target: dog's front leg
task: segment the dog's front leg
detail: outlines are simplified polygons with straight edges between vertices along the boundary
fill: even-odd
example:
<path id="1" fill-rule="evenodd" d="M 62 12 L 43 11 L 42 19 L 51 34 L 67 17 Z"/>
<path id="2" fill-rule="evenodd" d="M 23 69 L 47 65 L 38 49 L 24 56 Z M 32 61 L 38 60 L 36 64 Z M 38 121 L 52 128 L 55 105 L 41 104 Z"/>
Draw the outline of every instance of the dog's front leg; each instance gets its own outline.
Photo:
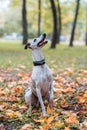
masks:
<path id="1" fill-rule="evenodd" d="M 43 116 L 47 116 L 45 109 L 45 108 L 42 97 L 40 88 L 38 87 L 36 87 L 37 96 L 40 103 L 43 115 Z"/>
<path id="2" fill-rule="evenodd" d="M 28 113 L 30 117 L 31 115 L 31 108 L 32 110 L 31 101 L 31 97 L 32 93 L 31 89 L 29 90 L 25 93 L 25 101 L 29 106 Z"/>

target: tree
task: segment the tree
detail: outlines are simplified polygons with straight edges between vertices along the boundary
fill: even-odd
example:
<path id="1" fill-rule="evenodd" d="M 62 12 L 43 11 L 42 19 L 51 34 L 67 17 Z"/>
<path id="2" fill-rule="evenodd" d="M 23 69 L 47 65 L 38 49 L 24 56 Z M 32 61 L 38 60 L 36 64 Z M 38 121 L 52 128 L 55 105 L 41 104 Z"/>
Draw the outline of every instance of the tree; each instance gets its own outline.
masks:
<path id="1" fill-rule="evenodd" d="M 77 20 L 78 13 L 79 9 L 80 0 L 77 0 L 77 4 L 75 14 L 75 16 L 72 29 L 71 34 L 70 42 L 69 46 L 71 46 L 72 48 L 73 44 L 73 43 L 75 31 Z"/>
<path id="2" fill-rule="evenodd" d="M 85 35 L 86 39 L 85 37 L 85 43 L 87 47 L 87 7 L 86 9 L 86 18 L 85 16 L 86 20 L 86 35 L 85 33 L 86 37 Z"/>
<path id="3" fill-rule="evenodd" d="M 41 29 L 41 0 L 38 0 L 38 37 L 40 35 Z"/>
<path id="4" fill-rule="evenodd" d="M 58 34 L 57 27 L 57 13 L 55 4 L 54 0 L 50 0 L 52 10 L 53 18 L 53 35 L 52 39 L 51 48 L 56 48 L 57 38 Z"/>
<path id="5" fill-rule="evenodd" d="M 61 11 L 60 4 L 59 0 L 58 1 L 58 44 L 60 42 L 61 30 L 61 25 L 62 27 L 61 22 Z"/>
<path id="6" fill-rule="evenodd" d="M 27 17 L 26 6 L 26 0 L 23 0 L 22 7 L 22 21 L 23 33 L 23 44 L 26 44 L 27 42 L 28 37 L 27 24 L 27 20 L 26 15 Z"/>

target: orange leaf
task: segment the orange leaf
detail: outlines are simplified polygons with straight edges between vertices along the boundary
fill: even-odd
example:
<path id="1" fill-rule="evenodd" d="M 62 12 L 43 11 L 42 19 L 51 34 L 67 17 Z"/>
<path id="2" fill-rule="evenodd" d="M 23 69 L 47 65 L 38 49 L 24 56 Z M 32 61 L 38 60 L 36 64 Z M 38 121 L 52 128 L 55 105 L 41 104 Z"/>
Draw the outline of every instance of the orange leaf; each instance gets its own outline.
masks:
<path id="1" fill-rule="evenodd" d="M 46 120 L 47 124 L 49 124 L 53 121 L 56 116 L 58 116 L 58 113 L 54 114 L 56 115 L 50 117 Z"/>
<path id="2" fill-rule="evenodd" d="M 70 117 L 69 117 L 64 121 L 68 124 L 72 124 L 70 125 L 79 124 L 79 122 L 76 116 L 74 115 L 70 115 Z"/>
<path id="3" fill-rule="evenodd" d="M 53 109 L 49 107 L 49 106 L 48 104 L 47 110 L 47 114 L 53 114 L 51 113 L 55 111 Z"/>
<path id="4" fill-rule="evenodd" d="M 69 127 L 65 127 L 65 129 L 63 130 L 70 130 L 70 128 Z"/>
<path id="5" fill-rule="evenodd" d="M 19 130 L 30 130 L 32 127 L 30 124 L 26 124 Z"/>
<path id="6" fill-rule="evenodd" d="M 70 87 L 67 88 L 63 91 L 66 93 L 70 92 L 68 93 L 74 93 L 75 91 L 75 89 L 73 89 Z"/>
<path id="7" fill-rule="evenodd" d="M 87 98 L 87 90 L 86 90 L 83 96 L 86 100 Z"/>
<path id="8" fill-rule="evenodd" d="M 40 130 L 46 130 L 51 129 L 55 126 L 52 124 L 47 125 L 49 124 L 42 126 L 42 129 Z"/>

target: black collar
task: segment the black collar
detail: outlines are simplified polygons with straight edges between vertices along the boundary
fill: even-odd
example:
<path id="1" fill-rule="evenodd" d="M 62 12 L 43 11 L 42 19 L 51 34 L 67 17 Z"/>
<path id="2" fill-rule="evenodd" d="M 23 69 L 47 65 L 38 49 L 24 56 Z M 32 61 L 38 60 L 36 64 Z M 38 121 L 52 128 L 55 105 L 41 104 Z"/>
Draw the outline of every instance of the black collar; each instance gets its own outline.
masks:
<path id="1" fill-rule="evenodd" d="M 45 63 L 45 59 L 44 59 L 40 61 L 33 61 L 34 66 L 38 66 L 46 64 Z"/>

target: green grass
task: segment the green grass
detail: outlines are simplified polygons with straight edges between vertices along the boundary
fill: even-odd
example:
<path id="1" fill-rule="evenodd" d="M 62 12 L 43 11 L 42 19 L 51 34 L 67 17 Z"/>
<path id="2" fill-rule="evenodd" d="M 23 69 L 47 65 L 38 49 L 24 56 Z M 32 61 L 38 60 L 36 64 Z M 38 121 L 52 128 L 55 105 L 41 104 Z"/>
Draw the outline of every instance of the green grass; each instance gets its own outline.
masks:
<path id="1" fill-rule="evenodd" d="M 72 67 L 76 69 L 85 68 L 87 68 L 87 47 L 85 46 L 76 46 L 71 48 L 67 46 L 69 45 L 57 45 L 57 48 L 55 49 L 48 49 L 50 48 L 50 44 L 49 44 L 44 47 L 43 46 L 43 51 L 47 64 L 52 68 L 56 70 L 60 68 L 64 68 L 63 69 L 68 67 Z M 24 66 L 26 67 L 26 70 L 31 70 L 33 65 L 32 62 L 32 55 L 31 50 L 27 49 L 29 50 L 24 50 L 24 47 L 21 42 L 17 41 L 1 41 L 0 44 L 0 68 L 5 69 L 10 68 L 8 67 L 13 68 L 18 68 L 23 65 Z"/>

